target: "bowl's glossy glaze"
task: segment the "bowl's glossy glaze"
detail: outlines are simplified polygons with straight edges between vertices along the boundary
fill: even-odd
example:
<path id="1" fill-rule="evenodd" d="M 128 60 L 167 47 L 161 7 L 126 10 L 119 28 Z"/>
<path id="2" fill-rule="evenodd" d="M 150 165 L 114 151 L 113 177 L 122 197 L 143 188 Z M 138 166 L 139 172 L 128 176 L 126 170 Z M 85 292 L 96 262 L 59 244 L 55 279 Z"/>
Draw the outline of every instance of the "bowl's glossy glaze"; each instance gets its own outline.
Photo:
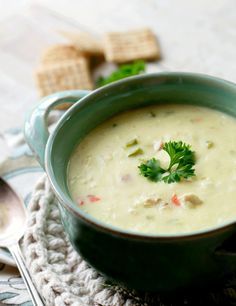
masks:
<path id="1" fill-rule="evenodd" d="M 177 290 L 183 288 L 203 285 L 210 282 L 214 282 L 236 271 L 236 252 L 228 249 L 228 239 L 233 239 L 236 234 L 236 225 L 233 223 L 206 231 L 195 232 L 190 235 L 165 235 L 160 236 L 136 234 L 106 225 L 86 214 L 73 204 L 67 188 L 66 171 L 71 152 L 81 139 L 92 129 L 105 120 L 118 113 L 125 110 L 160 103 L 179 103 L 200 105 L 220 110 L 236 117 L 236 85 L 229 82 L 208 76 L 189 73 L 160 73 L 129 78 L 106 86 L 91 93 L 83 91 L 67 91 L 46 97 L 32 113 L 26 121 L 25 130 L 26 139 L 41 163 L 45 168 L 59 202 L 62 220 L 66 231 L 75 249 L 94 267 L 100 272 L 119 283 L 134 288 L 142 290 L 161 291 Z M 62 117 L 53 133 L 49 137 L 45 124 L 47 114 L 52 107 L 65 101 L 75 103 Z"/>

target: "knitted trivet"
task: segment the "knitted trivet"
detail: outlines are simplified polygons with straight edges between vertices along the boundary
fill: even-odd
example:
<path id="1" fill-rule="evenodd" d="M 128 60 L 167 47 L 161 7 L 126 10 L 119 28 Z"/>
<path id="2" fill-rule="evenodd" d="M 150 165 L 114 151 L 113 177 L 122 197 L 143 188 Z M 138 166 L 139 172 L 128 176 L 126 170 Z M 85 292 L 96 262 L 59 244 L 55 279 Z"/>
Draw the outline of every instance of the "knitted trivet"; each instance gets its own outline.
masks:
<path id="1" fill-rule="evenodd" d="M 60 219 L 59 211 L 57 207 L 57 202 L 51 190 L 46 175 L 37 184 L 33 193 L 29 207 L 29 219 L 27 231 L 23 240 L 23 251 L 27 265 L 30 271 L 36 286 L 46 302 L 46 305 L 71 305 L 76 306 L 105 305 L 109 306 L 126 305 L 143 305 L 138 302 L 138 297 L 134 299 L 130 298 L 121 293 L 119 288 L 112 287 L 106 283 L 105 279 L 101 276 L 84 261 L 73 249 L 63 229 Z"/>
<path id="2" fill-rule="evenodd" d="M 29 219 L 27 231 L 23 240 L 22 246 L 28 268 L 38 289 L 45 301 L 46 305 L 67 306 L 71 305 L 76 306 L 148 306 L 153 305 L 157 306 L 176 305 L 235 305 L 236 297 L 235 289 L 236 285 L 236 281 L 232 280 L 225 288 L 218 288 L 213 292 L 197 292 L 191 295 L 171 296 L 166 297 L 155 294 L 139 294 L 108 283 L 104 277 L 100 275 L 83 260 L 73 249 L 63 229 L 61 222 L 56 200 L 51 190 L 46 175 L 36 185 L 29 207 Z"/>

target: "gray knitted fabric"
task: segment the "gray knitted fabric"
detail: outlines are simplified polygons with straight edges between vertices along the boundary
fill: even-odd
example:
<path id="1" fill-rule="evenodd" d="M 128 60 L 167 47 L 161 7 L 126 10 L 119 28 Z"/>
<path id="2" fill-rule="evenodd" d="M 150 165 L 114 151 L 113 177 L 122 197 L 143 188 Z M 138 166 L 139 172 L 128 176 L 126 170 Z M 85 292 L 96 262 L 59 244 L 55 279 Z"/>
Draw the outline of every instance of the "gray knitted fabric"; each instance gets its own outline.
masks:
<path id="1" fill-rule="evenodd" d="M 130 291 L 108 283 L 105 279 L 85 262 L 73 249 L 65 233 L 61 222 L 56 200 L 51 189 L 47 177 L 43 176 L 36 186 L 29 206 L 29 218 L 28 227 L 22 243 L 22 247 L 27 266 L 40 293 L 48 306 L 138 306 L 164 306 L 187 305 L 236 305 L 236 277 L 232 277 L 224 287 L 220 287 L 208 292 L 202 292 L 198 289 L 190 294 L 182 294 L 174 297 L 171 293 L 166 296 L 155 294 L 147 294 Z"/>
<path id="2" fill-rule="evenodd" d="M 112 306 L 123 305 L 127 306 L 140 305 L 144 305 L 138 302 L 138 298 L 127 298 L 127 293 L 123 295 L 122 290 L 114 286 L 106 286 L 105 279 L 101 276 L 83 260 L 73 249 L 65 233 L 62 225 L 60 219 L 59 211 L 57 207 L 56 200 L 51 190 L 46 175 L 38 183 L 33 193 L 31 202 L 29 206 L 29 219 L 27 231 L 23 240 L 23 250 L 28 268 L 39 291 L 48 305 L 63 305 L 84 306 L 97 305 Z"/>

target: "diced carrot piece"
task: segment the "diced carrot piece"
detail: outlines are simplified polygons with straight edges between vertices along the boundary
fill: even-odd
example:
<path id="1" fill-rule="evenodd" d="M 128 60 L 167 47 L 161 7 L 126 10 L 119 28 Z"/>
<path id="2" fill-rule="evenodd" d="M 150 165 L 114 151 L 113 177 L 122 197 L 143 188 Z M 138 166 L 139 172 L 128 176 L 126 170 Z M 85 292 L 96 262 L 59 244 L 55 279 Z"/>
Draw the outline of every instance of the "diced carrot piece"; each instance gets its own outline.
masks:
<path id="1" fill-rule="evenodd" d="M 101 200 L 98 196 L 92 195 L 88 195 L 89 201 L 92 202 L 96 202 Z"/>
<path id="2" fill-rule="evenodd" d="M 196 123 L 202 122 L 203 120 L 203 118 L 199 117 L 191 119 L 191 122 Z"/>
<path id="3" fill-rule="evenodd" d="M 131 175 L 129 174 L 124 174 L 126 175 L 122 175 L 121 178 L 122 181 L 127 182 L 131 180 Z"/>
<path id="4" fill-rule="evenodd" d="M 80 206 L 84 205 L 84 201 L 79 198 L 77 201 L 78 205 Z"/>
<path id="5" fill-rule="evenodd" d="M 171 199 L 172 203 L 177 206 L 180 206 L 181 204 L 181 203 L 179 199 L 176 194 L 174 194 Z"/>

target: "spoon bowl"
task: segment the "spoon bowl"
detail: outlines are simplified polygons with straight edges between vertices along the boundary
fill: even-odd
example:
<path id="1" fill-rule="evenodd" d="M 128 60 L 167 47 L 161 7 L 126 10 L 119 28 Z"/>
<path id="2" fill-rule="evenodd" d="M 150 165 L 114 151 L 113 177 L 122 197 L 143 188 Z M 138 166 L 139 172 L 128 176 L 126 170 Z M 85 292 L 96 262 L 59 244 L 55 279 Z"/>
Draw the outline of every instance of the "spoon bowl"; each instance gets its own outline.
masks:
<path id="1" fill-rule="evenodd" d="M 26 267 L 18 242 L 23 235 L 26 229 L 27 217 L 27 212 L 24 205 L 22 200 L 20 198 L 8 184 L 0 177 L 0 247 L 4 247 L 8 248 L 14 259 L 29 292 L 34 306 L 40 306 L 44 304 L 35 286 L 32 281 L 31 277 L 27 268 Z"/>
<path id="2" fill-rule="evenodd" d="M 19 197 L 13 190 L 4 180 L 0 178 L 0 247 L 8 247 L 18 242 L 23 235 L 26 228 L 27 212 L 24 205 L 22 201 Z"/>

